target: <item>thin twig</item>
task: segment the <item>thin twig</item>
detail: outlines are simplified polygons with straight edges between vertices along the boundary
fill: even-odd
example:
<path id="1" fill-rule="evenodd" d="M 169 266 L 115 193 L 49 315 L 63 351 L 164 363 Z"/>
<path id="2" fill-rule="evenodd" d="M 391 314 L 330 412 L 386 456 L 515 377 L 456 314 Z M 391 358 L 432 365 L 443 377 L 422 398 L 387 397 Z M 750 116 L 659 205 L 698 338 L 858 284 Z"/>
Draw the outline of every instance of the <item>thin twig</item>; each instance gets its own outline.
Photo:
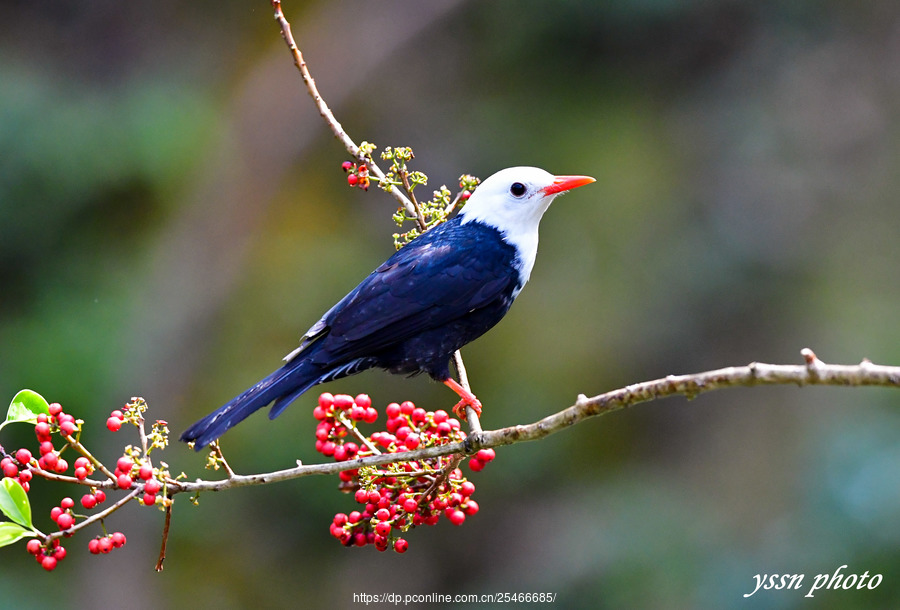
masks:
<path id="1" fill-rule="evenodd" d="M 271 0 L 275 18 L 281 29 L 281 33 L 291 53 L 309 94 L 312 98 L 320 114 L 334 135 L 342 144 L 349 154 L 369 167 L 370 172 L 380 181 L 385 181 L 385 174 L 375 162 L 362 153 L 359 147 L 350 137 L 338 121 L 320 93 L 297 44 L 293 36 L 290 24 L 286 19 L 282 10 L 280 0 Z M 415 209 L 411 202 L 399 189 L 391 187 L 388 191 L 411 215 L 415 215 Z"/>
<path id="2" fill-rule="evenodd" d="M 160 553 L 158 559 L 155 570 L 160 573 L 163 569 L 163 563 L 165 559 L 172 512 L 172 504 L 167 504 L 165 512 L 165 516 Z"/>
<path id="3" fill-rule="evenodd" d="M 45 544 L 50 542 L 54 539 L 59 538 L 65 535 L 71 535 L 97 521 L 101 521 L 133 499 L 142 492 L 143 486 L 133 490 L 128 494 L 106 509 L 89 517 L 66 530 L 53 532 L 45 537 Z"/>

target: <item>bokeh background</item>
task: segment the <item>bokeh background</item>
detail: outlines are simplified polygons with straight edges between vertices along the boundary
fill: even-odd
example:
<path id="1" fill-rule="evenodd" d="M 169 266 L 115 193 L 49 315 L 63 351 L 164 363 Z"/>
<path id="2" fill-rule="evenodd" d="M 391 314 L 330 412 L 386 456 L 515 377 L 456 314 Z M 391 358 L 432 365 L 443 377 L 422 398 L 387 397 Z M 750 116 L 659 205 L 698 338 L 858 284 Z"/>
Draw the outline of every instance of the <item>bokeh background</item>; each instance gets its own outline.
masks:
<path id="1" fill-rule="evenodd" d="M 284 8 L 323 94 L 354 139 L 413 147 L 432 187 L 522 163 L 599 179 L 557 202 L 543 221 L 541 252 L 530 283 L 502 325 L 464 351 L 471 381 L 486 407 L 487 428 L 530 422 L 588 396 L 641 380 L 757 361 L 799 364 L 801 347 L 812 347 L 825 362 L 900 364 L 900 244 L 900 4 L 892 2 L 693 0 L 564 1 L 290 1 Z M 0 398 L 30 387 L 88 421 L 84 440 L 111 461 L 131 438 L 102 426 L 110 410 L 141 394 L 175 434 L 273 369 L 318 316 L 391 252 L 393 200 L 377 190 L 348 190 L 339 166 L 346 156 L 318 117 L 264 2 L 103 2 L 1 3 L 0 46 Z M 896 390 L 781 387 L 716 392 L 693 400 L 669 399 L 599 418 L 542 441 L 505 448 L 476 481 L 481 512 L 459 529 L 447 524 L 411 531 L 406 555 L 343 548 L 327 535 L 330 516 L 354 506 L 329 477 L 203 496 L 198 508 L 178 497 L 164 573 L 154 573 L 163 515 L 134 505 L 107 523 L 130 541 L 110 556 L 89 557 L 84 533 L 69 543 L 69 558 L 48 576 L 18 546 L 0 549 L 0 607 L 350 607 L 354 592 L 439 593 L 554 592 L 560 607 L 723 608 L 888 608 L 900 595 L 900 397 Z M 260 413 L 228 434 L 223 445 L 236 470 L 249 474 L 313 460 L 313 391 L 273 423 Z M 451 406 L 453 398 L 441 385 L 371 372 L 327 386 L 331 392 L 368 392 L 378 406 L 407 398 L 431 409 Z M 845 573 L 884 575 L 875 591 L 826 591 L 804 598 L 814 576 L 846 565 Z M 757 574 L 806 574 L 802 591 L 762 591 L 747 600 Z M 202 457 L 175 443 L 160 457 L 190 477 L 205 476 Z M 31 493 L 40 526 L 49 529 L 48 511 L 68 489 L 36 483 Z M 24 425 L 0 439 L 7 448 L 34 442 Z"/>

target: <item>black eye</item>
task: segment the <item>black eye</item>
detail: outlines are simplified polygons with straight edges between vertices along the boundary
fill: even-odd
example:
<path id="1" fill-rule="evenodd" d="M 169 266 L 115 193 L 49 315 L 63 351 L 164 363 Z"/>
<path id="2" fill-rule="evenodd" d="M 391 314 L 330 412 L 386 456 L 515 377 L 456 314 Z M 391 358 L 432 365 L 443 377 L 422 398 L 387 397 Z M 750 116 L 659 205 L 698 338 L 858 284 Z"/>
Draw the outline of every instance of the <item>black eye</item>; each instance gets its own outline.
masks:
<path id="1" fill-rule="evenodd" d="M 524 195 L 527 189 L 525 185 L 519 182 L 516 182 L 511 185 L 510 190 L 511 194 L 516 197 L 520 197 Z"/>

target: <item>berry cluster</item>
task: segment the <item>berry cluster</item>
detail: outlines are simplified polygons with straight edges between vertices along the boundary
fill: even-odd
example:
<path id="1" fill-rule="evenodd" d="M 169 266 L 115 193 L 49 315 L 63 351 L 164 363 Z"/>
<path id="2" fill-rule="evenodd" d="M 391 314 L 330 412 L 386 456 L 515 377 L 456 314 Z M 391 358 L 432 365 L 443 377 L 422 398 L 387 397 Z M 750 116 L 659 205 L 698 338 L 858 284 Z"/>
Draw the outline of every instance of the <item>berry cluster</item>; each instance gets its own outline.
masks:
<path id="1" fill-rule="evenodd" d="M 126 538 L 124 534 L 120 532 L 114 532 L 113 534 L 102 536 L 98 536 L 88 542 L 88 546 L 89 552 L 93 554 L 108 554 L 114 548 L 121 548 L 126 542 Z"/>
<path id="2" fill-rule="evenodd" d="M 343 161 L 342 168 L 347 175 L 347 182 L 349 186 L 359 188 L 367 191 L 370 185 L 369 170 L 367 165 L 363 164 L 359 165 L 350 161 Z"/>
<path id="3" fill-rule="evenodd" d="M 26 493 L 30 491 L 31 482 L 35 476 L 88 486 L 91 491 L 81 496 L 80 503 L 85 510 L 95 509 L 106 500 L 106 492 L 100 487 L 139 488 L 143 493 L 139 501 L 148 506 L 171 503 L 171 498 L 165 498 L 164 483 L 169 474 L 164 463 L 155 469 L 148 458 L 149 451 L 166 446 L 168 430 L 164 421 L 156 421 L 147 435 L 143 431 L 143 415 L 147 404 L 141 399 L 134 399 L 120 410 L 114 410 L 106 422 L 111 431 L 118 431 L 125 422 L 141 428 L 142 448 L 127 446 L 122 457 L 117 460 L 115 472 L 111 473 L 87 451 L 78 438 L 83 422 L 64 412 L 59 403 L 44 404 L 47 412 L 36 413 L 33 418 L 38 445 L 39 457 L 35 458 L 29 449 L 22 448 L 11 454 L 1 453 L 0 472 L 5 477 L 17 479 Z M 70 497 L 65 497 L 50 512 L 50 516 L 57 529 L 56 533 L 47 536 L 34 529 L 44 539 L 34 538 L 27 543 L 27 549 L 46 570 L 53 570 L 67 552 L 59 543 L 60 537 L 69 537 L 88 523 L 82 523 L 88 516 L 75 513 L 75 501 Z M 106 553 L 125 544 L 125 537 L 120 531 L 107 535 L 104 526 L 104 535 L 96 537 L 89 542 L 89 549 L 93 554 Z M 67 449 L 79 454 L 74 460 L 72 475 L 67 475 L 71 465 L 61 456 Z M 99 468 L 108 480 L 102 483 L 88 478 Z M 54 437 L 57 433 L 65 441 L 58 451 L 54 446 Z"/>
<path id="4" fill-rule="evenodd" d="M 55 539 L 47 546 L 43 545 L 38 539 L 30 539 L 26 546 L 26 550 L 35 557 L 37 561 L 45 570 L 50 571 L 55 569 L 58 562 L 65 558 L 67 553 L 65 548 L 60 545 L 59 539 Z"/>
<path id="5" fill-rule="evenodd" d="M 354 498 L 364 509 L 335 514 L 329 532 L 346 546 L 373 544 L 381 552 L 392 546 L 395 551 L 402 553 L 408 549 L 408 542 L 397 535 L 419 525 L 436 525 L 442 514 L 452 523 L 460 526 L 467 517 L 478 513 L 479 505 L 471 498 L 475 488 L 458 467 L 460 456 L 444 456 L 341 471 L 340 476 L 342 490 L 355 492 Z M 359 422 L 374 423 L 379 415 L 367 395 L 351 396 L 322 393 L 313 415 L 319 422 L 316 431 L 316 450 L 338 462 L 381 453 L 397 453 L 462 441 L 465 437 L 458 421 L 443 410 L 427 411 L 409 401 L 389 404 L 386 408 L 387 422 L 384 430 L 365 436 L 355 428 Z M 473 471 L 479 471 L 496 456 L 491 448 L 479 451 L 469 462 Z M 352 433 L 359 442 L 344 440 Z"/>

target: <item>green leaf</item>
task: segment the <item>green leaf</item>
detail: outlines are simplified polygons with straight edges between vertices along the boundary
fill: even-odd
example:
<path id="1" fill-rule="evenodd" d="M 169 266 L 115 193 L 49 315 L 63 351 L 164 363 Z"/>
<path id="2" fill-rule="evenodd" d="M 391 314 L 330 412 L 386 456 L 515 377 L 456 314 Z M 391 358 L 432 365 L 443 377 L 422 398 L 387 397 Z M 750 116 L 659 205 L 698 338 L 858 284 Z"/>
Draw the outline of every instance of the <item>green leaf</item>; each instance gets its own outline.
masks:
<path id="1" fill-rule="evenodd" d="M 27 494 L 17 479 L 9 478 L 4 478 L 0 484 L 0 511 L 10 519 L 20 525 L 28 528 L 32 528 L 31 509 Z"/>
<path id="2" fill-rule="evenodd" d="M 0 522 L 0 547 L 12 544 L 25 537 L 33 536 L 34 532 L 17 524 L 9 522 Z"/>
<path id="3" fill-rule="evenodd" d="M 34 424 L 39 413 L 49 414 L 49 406 L 46 400 L 39 394 L 31 390 L 25 389 L 18 392 L 13 399 L 10 404 L 5 422 L 0 423 L 0 428 L 9 423 L 17 422 L 21 422 Z"/>

